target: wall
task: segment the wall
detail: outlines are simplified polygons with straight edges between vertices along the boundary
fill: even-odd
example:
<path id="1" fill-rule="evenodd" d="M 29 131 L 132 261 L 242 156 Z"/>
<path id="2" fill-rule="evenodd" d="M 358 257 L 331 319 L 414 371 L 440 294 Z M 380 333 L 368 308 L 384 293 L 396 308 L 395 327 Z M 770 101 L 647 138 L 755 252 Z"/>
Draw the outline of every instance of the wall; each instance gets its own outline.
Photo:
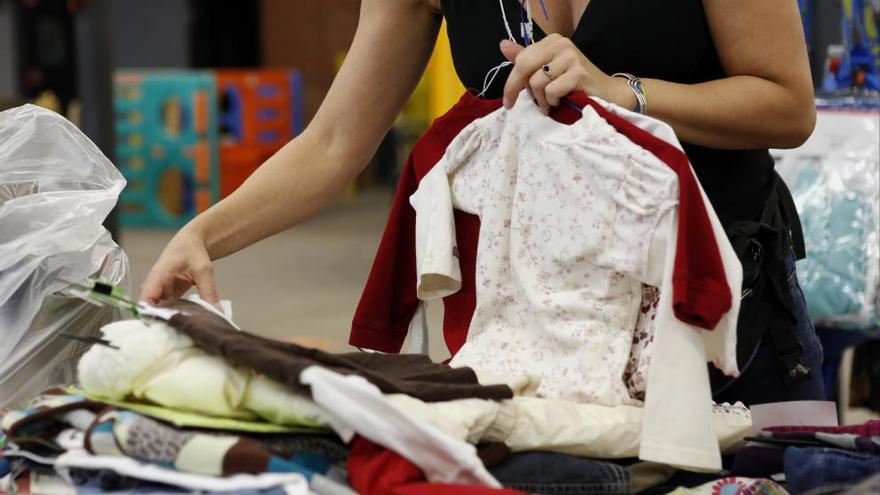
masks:
<path id="1" fill-rule="evenodd" d="M 11 99 L 18 94 L 16 79 L 16 74 L 18 73 L 17 62 L 14 51 L 14 40 L 16 35 L 13 22 L 11 2 L 0 0 L 0 100 Z"/>
<path id="2" fill-rule="evenodd" d="M 113 40 L 113 66 L 124 68 L 135 67 L 139 68 L 162 67 L 187 67 L 191 65 L 190 32 L 191 16 L 189 2 L 184 0 L 113 0 L 110 4 L 111 35 Z"/>
<path id="3" fill-rule="evenodd" d="M 336 71 L 337 56 L 349 48 L 357 26 L 360 0 L 262 0 L 261 13 L 263 64 L 272 67 L 295 67 L 302 72 L 304 79 L 304 102 L 306 123 L 313 116 L 330 86 Z"/>

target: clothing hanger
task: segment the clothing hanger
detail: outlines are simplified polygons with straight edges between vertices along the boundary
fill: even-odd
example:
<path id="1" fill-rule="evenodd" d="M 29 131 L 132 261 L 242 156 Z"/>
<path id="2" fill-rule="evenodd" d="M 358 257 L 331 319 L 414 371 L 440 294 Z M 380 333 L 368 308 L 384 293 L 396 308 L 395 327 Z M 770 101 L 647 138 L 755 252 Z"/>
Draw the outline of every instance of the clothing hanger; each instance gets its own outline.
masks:
<path id="1" fill-rule="evenodd" d="M 87 279 L 85 284 L 65 279 L 57 276 L 57 280 L 68 285 L 67 292 L 72 295 L 97 306 L 103 306 L 108 305 L 122 310 L 130 314 L 136 319 L 142 320 L 147 319 L 162 321 L 167 321 L 179 311 L 153 306 L 149 304 L 134 301 L 126 298 L 122 289 L 104 281 Z"/>

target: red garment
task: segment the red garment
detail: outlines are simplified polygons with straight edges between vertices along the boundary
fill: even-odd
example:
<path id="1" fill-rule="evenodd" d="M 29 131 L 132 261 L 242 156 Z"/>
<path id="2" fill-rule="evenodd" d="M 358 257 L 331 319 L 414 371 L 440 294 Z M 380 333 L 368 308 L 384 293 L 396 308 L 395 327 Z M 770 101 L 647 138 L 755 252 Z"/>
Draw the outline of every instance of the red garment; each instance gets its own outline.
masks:
<path id="1" fill-rule="evenodd" d="M 351 444 L 351 448 L 348 458 L 348 475 L 352 487 L 357 493 L 365 495 L 524 495 L 523 492 L 509 489 L 498 489 L 480 486 L 440 484 L 427 482 L 421 470 L 397 453 L 375 444 L 361 437 L 355 437 Z"/>
<path id="2" fill-rule="evenodd" d="M 855 425 L 835 426 L 783 426 L 765 427 L 762 431 L 779 432 L 819 432 L 835 434 L 851 434 L 861 436 L 880 436 L 880 420 L 869 420 L 862 424 Z"/>
<path id="3" fill-rule="evenodd" d="M 399 352 L 419 302 L 416 294 L 415 225 L 415 212 L 409 203 L 409 198 L 416 190 L 420 181 L 442 157 L 450 142 L 471 122 L 501 107 L 501 100 L 488 100 L 480 99 L 468 92 L 445 114 L 437 119 L 421 138 L 416 142 L 404 167 L 385 230 L 369 276 L 354 317 L 349 342 L 353 346 L 364 347 L 385 352 Z M 476 303 L 475 270 L 479 224 L 478 217 L 455 210 L 456 234 L 462 278 L 462 287 L 458 292 L 444 298 L 444 335 L 448 349 L 454 355 L 464 343 Z"/>
<path id="4" fill-rule="evenodd" d="M 442 157 L 450 142 L 471 122 L 501 107 L 501 100 L 483 100 L 467 92 L 449 112 L 439 118 L 416 143 L 404 168 L 384 233 L 370 274 L 354 317 L 349 341 L 351 345 L 387 352 L 399 352 L 418 304 L 416 293 L 415 232 L 415 213 L 408 200 L 416 190 L 420 181 Z M 588 104 L 618 131 L 669 165 L 678 174 L 680 195 L 678 240 L 673 279 L 673 303 L 676 316 L 682 321 L 712 330 L 731 305 L 731 294 L 705 206 L 684 152 L 606 110 L 599 104 L 582 93 L 573 93 L 569 98 L 578 108 Z M 479 224 L 478 217 L 455 210 L 456 235 L 462 278 L 461 291 L 444 298 L 444 338 L 451 354 L 455 355 L 464 343 L 476 303 L 475 270 Z M 570 124 L 581 118 L 581 112 L 563 105 L 553 110 L 551 116 L 559 122 Z"/>

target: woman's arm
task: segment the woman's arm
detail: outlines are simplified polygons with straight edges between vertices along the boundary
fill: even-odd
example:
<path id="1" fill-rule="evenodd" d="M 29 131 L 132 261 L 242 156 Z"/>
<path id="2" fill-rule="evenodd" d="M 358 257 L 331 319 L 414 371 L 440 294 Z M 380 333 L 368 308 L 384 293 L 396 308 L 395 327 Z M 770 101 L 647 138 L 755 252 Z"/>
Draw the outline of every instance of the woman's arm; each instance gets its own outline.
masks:
<path id="1" fill-rule="evenodd" d="M 152 269 L 143 286 L 140 298 L 153 302 L 181 295 L 192 285 L 197 285 L 201 295 L 213 303 L 218 299 L 214 285 L 211 261 L 233 253 L 266 237 L 302 222 L 326 206 L 363 170 L 419 80 L 433 49 L 441 19 L 425 0 L 363 0 L 358 27 L 348 54 L 325 99 L 305 131 L 270 158 L 235 192 L 197 217 L 183 228 L 168 245 Z"/>
<path id="2" fill-rule="evenodd" d="M 649 112 L 672 126 L 683 141 L 710 147 L 726 149 L 757 148 L 793 148 L 803 143 L 812 133 L 815 123 L 815 107 L 811 75 L 799 12 L 795 0 L 703 0 L 706 15 L 719 56 L 728 78 L 689 86 L 653 80 L 643 81 L 650 98 Z"/>
<path id="3" fill-rule="evenodd" d="M 422 0 L 365 0 L 362 4 L 358 28 L 347 56 L 327 95 L 306 130 L 271 157 L 234 193 L 195 219 L 188 228 L 201 231 L 213 260 L 220 258 L 305 220 L 323 208 L 341 193 L 367 164 L 423 73 L 435 42 L 440 20 Z"/>
<path id="4" fill-rule="evenodd" d="M 682 141 L 709 147 L 726 149 L 787 148 L 799 146 L 810 136 L 815 123 L 815 109 L 810 71 L 799 13 L 795 0 L 703 0 L 708 23 L 727 78 L 691 85 L 651 79 L 642 79 L 646 91 L 649 114 L 670 124 Z M 502 51 L 510 59 L 515 59 L 515 66 L 505 87 L 505 99 L 511 103 L 522 88 L 528 86 L 542 107 L 558 105 L 559 99 L 574 90 L 580 90 L 630 108 L 637 104 L 624 79 L 610 77 L 599 70 L 566 37 L 549 36 L 526 49 L 510 43 L 502 43 Z M 543 64 L 549 64 L 554 75 L 552 82 L 540 71 Z"/>

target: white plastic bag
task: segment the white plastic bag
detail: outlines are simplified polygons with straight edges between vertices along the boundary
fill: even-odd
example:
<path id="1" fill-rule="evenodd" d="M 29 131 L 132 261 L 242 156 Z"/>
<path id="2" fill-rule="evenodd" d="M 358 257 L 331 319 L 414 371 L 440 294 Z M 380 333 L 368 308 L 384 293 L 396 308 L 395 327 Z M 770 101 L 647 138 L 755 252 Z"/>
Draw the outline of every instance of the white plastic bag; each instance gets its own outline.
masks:
<path id="1" fill-rule="evenodd" d="M 42 386 L 73 379 L 76 357 L 85 350 L 81 343 L 58 336 L 62 331 L 85 336 L 96 335 L 102 325 L 119 318 L 118 310 L 93 305 L 65 293 L 66 280 L 78 282 L 88 278 L 101 278 L 118 285 L 127 283 L 128 261 L 123 251 L 115 244 L 102 224 L 125 185 L 125 180 L 103 153 L 76 127 L 58 114 L 32 105 L 26 105 L 0 113 L 0 409 L 27 393 L 37 393 Z"/>

